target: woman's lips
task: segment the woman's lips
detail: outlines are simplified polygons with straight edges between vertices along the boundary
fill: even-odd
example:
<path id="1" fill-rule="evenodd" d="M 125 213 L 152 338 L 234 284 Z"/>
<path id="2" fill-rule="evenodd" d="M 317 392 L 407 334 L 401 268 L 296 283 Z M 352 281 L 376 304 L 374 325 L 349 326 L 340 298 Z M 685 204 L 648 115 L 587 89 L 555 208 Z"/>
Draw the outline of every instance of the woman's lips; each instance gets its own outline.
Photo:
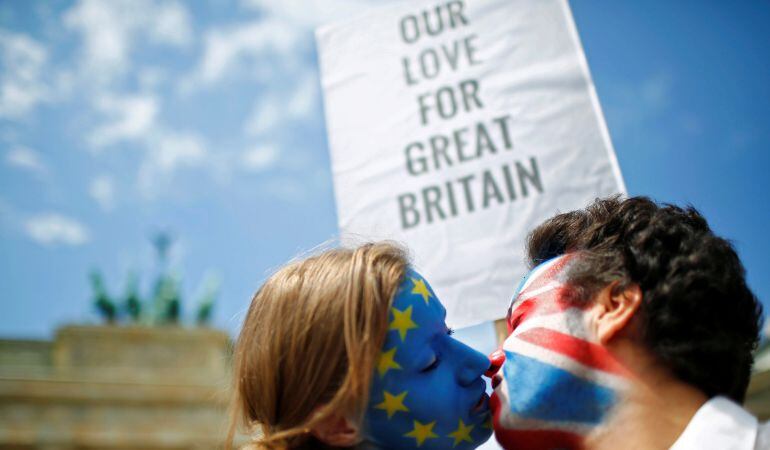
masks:
<path id="1" fill-rule="evenodd" d="M 499 395 L 497 391 L 495 391 L 490 398 L 489 403 L 489 408 L 493 418 L 493 424 L 496 424 L 496 417 L 498 416 L 501 405 L 501 400 Z"/>
<path id="2" fill-rule="evenodd" d="M 488 412 L 489 406 L 489 396 L 485 393 L 483 393 L 476 404 L 471 408 L 471 413 L 476 415 Z"/>
<path id="3" fill-rule="evenodd" d="M 497 374 L 492 378 L 491 383 L 493 388 L 493 392 L 490 399 L 489 403 L 489 407 L 493 415 L 496 414 L 496 410 L 499 409 L 500 403 L 500 398 L 499 389 L 504 389 L 500 386 L 503 381 L 502 375 Z"/>

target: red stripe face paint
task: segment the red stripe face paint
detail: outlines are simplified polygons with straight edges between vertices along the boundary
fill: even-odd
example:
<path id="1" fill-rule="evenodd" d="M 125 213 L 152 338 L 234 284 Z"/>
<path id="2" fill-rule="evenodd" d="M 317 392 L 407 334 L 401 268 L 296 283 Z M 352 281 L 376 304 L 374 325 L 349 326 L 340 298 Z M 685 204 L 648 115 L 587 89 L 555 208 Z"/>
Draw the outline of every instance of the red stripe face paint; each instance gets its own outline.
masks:
<path id="1" fill-rule="evenodd" d="M 493 423 L 497 440 L 507 449 L 579 449 L 586 435 L 602 423 L 624 389 L 630 374 L 592 334 L 590 323 L 591 301 L 577 302 L 567 277 L 570 265 L 581 263 L 577 254 L 567 254 L 544 263 L 534 269 L 522 280 L 511 301 L 508 319 L 509 336 L 502 346 L 506 359 L 502 369 L 502 379 L 496 386 L 490 405 L 493 412 Z"/>
<path id="2" fill-rule="evenodd" d="M 553 351 L 579 362 L 591 368 L 629 378 L 630 373 L 620 364 L 614 358 L 605 348 L 597 344 L 583 340 L 561 332 L 544 328 L 535 328 L 517 335 L 521 340 Z"/>

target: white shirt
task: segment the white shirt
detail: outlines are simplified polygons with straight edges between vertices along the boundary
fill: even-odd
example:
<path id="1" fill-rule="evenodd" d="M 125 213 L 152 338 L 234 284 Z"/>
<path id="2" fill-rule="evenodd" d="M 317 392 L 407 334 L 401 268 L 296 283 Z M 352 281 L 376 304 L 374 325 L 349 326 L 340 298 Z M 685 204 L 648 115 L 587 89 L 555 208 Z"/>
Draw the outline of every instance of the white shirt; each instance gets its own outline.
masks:
<path id="1" fill-rule="evenodd" d="M 715 397 L 704 404 L 695 414 L 683 432 L 670 449 L 675 450 L 770 450 L 770 423 L 759 424 L 755 417 L 738 405 L 724 397 Z"/>

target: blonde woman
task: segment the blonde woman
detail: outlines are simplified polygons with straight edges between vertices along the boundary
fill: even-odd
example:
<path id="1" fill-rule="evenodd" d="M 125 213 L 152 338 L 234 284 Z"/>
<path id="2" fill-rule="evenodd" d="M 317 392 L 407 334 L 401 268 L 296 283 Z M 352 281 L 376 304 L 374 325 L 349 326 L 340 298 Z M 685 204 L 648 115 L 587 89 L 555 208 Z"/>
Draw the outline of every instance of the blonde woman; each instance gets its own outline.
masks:
<path id="1" fill-rule="evenodd" d="M 490 364 L 486 357 L 452 338 L 445 324 L 445 310 L 426 280 L 411 268 L 403 250 L 389 243 L 374 243 L 351 249 L 335 249 L 285 266 L 267 280 L 253 298 L 236 345 L 232 435 L 239 422 L 254 439 L 252 449 L 347 448 L 402 449 L 474 449 L 490 436 L 488 400 L 482 375 Z"/>

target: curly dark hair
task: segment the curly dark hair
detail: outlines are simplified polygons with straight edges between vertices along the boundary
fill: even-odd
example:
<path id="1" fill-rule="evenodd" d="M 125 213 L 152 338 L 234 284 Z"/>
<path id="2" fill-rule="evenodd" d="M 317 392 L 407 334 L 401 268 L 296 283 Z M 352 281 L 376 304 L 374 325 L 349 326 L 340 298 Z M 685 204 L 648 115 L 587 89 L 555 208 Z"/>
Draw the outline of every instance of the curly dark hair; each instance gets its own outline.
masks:
<path id="1" fill-rule="evenodd" d="M 579 251 L 582 256 L 570 269 L 567 276 L 579 293 L 577 298 L 588 299 L 599 289 L 617 280 L 619 289 L 634 283 L 641 288 L 643 300 L 639 310 L 644 342 L 661 363 L 682 381 L 698 388 L 709 397 L 724 395 L 739 403 L 743 402 L 750 377 L 754 351 L 758 343 L 763 309 L 745 282 L 745 271 L 731 243 L 715 235 L 702 215 L 691 206 L 684 208 L 669 204 L 659 204 L 645 197 L 622 198 L 615 196 L 597 200 L 586 208 L 557 215 L 546 221 L 529 234 L 527 246 L 530 264 L 534 265 L 569 251 Z"/>

